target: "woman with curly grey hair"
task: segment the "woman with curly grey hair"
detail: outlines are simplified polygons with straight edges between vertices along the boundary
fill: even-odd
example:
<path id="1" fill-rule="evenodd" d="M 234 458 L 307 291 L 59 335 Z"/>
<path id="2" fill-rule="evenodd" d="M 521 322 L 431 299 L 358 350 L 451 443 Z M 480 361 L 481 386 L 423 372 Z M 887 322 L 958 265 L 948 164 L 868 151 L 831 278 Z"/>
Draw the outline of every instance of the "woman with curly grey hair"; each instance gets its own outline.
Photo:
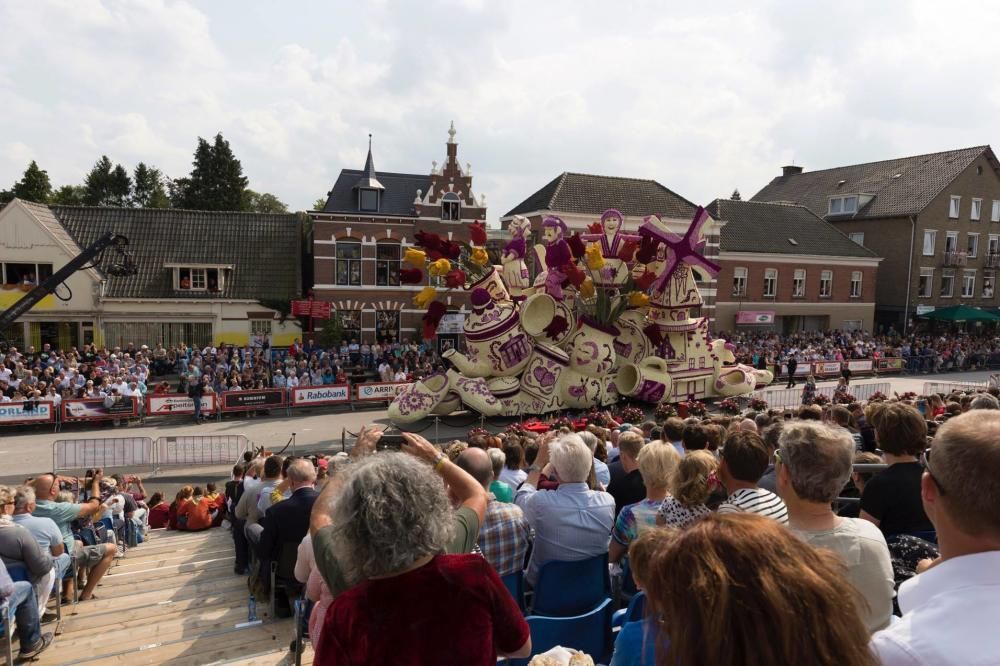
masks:
<path id="1" fill-rule="evenodd" d="M 404 433 L 403 453 L 379 452 L 350 467 L 330 507 L 332 538 L 323 540 L 331 547 L 349 588 L 337 596 L 326 615 L 318 643 L 316 664 L 454 663 L 493 666 L 498 656 L 525 657 L 530 654 L 530 631 L 518 607 L 489 563 L 478 554 L 445 555 L 456 533 L 456 514 L 442 478 L 448 481 L 454 496 L 468 480 L 476 482 L 421 436 Z M 377 441 L 380 432 L 363 434 Z"/>

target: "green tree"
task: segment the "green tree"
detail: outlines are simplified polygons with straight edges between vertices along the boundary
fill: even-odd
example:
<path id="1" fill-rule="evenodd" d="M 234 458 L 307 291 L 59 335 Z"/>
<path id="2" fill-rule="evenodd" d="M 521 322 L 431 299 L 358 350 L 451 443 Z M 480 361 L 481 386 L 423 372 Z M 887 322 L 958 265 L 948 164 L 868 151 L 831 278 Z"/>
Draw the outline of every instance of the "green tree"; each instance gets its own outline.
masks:
<path id="1" fill-rule="evenodd" d="M 167 180 L 168 196 L 171 206 L 175 208 L 184 208 L 187 201 L 187 195 L 190 184 L 190 179 L 185 177 L 172 179 Z"/>
<path id="2" fill-rule="evenodd" d="M 39 167 L 33 159 L 26 169 L 21 180 L 14 184 L 10 191 L 13 196 L 24 200 L 43 204 L 47 203 L 52 195 L 52 187 L 47 172 Z"/>
<path id="3" fill-rule="evenodd" d="M 83 186 L 75 185 L 66 185 L 59 188 L 55 191 L 50 199 L 50 204 L 57 205 L 76 206 L 83 205 L 85 197 L 86 191 Z"/>
<path id="4" fill-rule="evenodd" d="M 13 200 L 14 196 L 13 192 L 9 190 L 0 190 L 0 207 L 4 206 L 12 200 Z"/>
<path id="5" fill-rule="evenodd" d="M 317 199 L 314 203 L 312 210 L 319 211 L 323 210 L 327 201 L 327 197 L 322 197 Z"/>
<path id="6" fill-rule="evenodd" d="M 335 313 L 331 313 L 331 318 L 325 321 L 317 334 L 318 343 L 327 348 L 338 348 L 344 336 L 344 330 L 339 316 Z M 305 330 L 305 325 L 302 330 Z"/>
<path id="7" fill-rule="evenodd" d="M 132 181 L 127 171 L 121 164 L 117 164 L 111 173 L 110 188 L 110 205 L 117 207 L 126 207 L 131 205 Z"/>
<path id="8" fill-rule="evenodd" d="M 170 201 L 164 186 L 162 172 L 141 162 L 136 165 L 133 175 L 132 205 L 141 208 L 170 208 Z"/>
<path id="9" fill-rule="evenodd" d="M 275 195 L 268 193 L 259 193 L 247 188 L 244 192 L 243 210 L 250 212 L 265 213 L 288 213 L 287 205 L 278 199 Z"/>
<path id="10" fill-rule="evenodd" d="M 244 192 L 247 188 L 248 180 L 243 174 L 241 162 L 234 155 L 228 143 L 219 132 L 215 137 L 213 144 L 200 137 L 194 155 L 193 168 L 187 183 L 185 183 L 181 197 L 183 207 L 191 209 L 222 211 L 231 211 L 244 210 L 245 199 Z"/>
<path id="11" fill-rule="evenodd" d="M 84 185 L 84 204 L 92 206 L 113 206 L 122 207 L 128 205 L 131 191 L 131 180 L 127 172 L 121 164 L 113 165 L 111 160 L 104 154 L 95 164 L 85 178 Z"/>

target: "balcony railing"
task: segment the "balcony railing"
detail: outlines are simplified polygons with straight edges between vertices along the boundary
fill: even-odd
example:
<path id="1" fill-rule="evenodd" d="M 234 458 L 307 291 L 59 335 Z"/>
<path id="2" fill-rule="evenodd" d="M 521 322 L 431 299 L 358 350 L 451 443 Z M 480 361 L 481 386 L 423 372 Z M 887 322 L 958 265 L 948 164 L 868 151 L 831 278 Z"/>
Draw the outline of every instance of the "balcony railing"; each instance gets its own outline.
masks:
<path id="1" fill-rule="evenodd" d="M 963 251 L 952 251 L 943 253 L 943 262 L 944 266 L 954 267 L 959 266 L 966 266 L 968 260 L 967 253 Z"/>
<path id="2" fill-rule="evenodd" d="M 995 268 L 1000 266 L 1000 253 L 987 253 L 986 256 L 986 264 L 985 264 L 987 268 Z"/>

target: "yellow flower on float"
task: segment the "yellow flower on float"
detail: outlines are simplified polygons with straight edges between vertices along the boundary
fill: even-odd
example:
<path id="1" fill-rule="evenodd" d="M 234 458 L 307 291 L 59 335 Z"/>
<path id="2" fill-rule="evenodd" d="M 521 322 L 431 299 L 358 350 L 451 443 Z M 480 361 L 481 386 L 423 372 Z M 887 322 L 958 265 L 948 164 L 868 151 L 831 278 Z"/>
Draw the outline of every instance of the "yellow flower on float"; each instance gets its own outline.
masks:
<path id="1" fill-rule="evenodd" d="M 442 277 L 452 270 L 451 262 L 445 258 L 441 258 L 431 263 L 428 268 L 429 274 L 433 277 Z"/>
<path id="2" fill-rule="evenodd" d="M 589 269 L 594 270 L 599 270 L 606 264 L 600 247 L 597 243 L 590 243 L 586 249 L 585 254 L 585 260 Z"/>
<path id="3" fill-rule="evenodd" d="M 404 262 L 415 268 L 423 268 L 426 262 L 426 254 L 424 251 L 414 248 L 408 248 L 405 253 L 403 258 Z"/>
<path id="4" fill-rule="evenodd" d="M 595 287 L 592 278 L 587 277 L 584 281 L 580 286 L 579 290 L 580 294 L 584 298 L 592 298 L 595 294 Z"/>
<path id="5" fill-rule="evenodd" d="M 473 247 L 470 256 L 470 261 L 474 264 L 481 267 L 486 265 L 489 261 L 489 257 L 487 251 L 483 248 Z"/>
<path id="6" fill-rule="evenodd" d="M 642 307 L 648 305 L 650 301 L 649 297 L 646 293 L 635 291 L 630 293 L 628 300 L 629 305 L 633 307 Z"/>
<path id="7" fill-rule="evenodd" d="M 420 308 L 426 308 L 435 299 L 437 294 L 436 289 L 428 286 L 423 288 L 413 299 L 413 303 Z"/>

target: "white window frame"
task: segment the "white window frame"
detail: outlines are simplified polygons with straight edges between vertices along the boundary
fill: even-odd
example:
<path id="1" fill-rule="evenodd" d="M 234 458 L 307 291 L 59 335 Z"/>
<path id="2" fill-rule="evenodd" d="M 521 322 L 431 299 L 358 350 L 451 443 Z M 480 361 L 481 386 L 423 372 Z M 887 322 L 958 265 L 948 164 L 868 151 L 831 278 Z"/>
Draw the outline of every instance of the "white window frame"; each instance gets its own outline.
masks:
<path id="1" fill-rule="evenodd" d="M 975 298 L 976 270 L 963 270 L 962 283 L 961 298 Z"/>
<path id="2" fill-rule="evenodd" d="M 986 299 L 993 299 L 996 293 L 996 271 L 990 270 L 985 270 L 984 273 L 981 290 L 981 298 Z M 988 283 L 990 286 L 990 290 L 987 294 L 986 288 Z"/>
<path id="3" fill-rule="evenodd" d="M 956 195 L 951 195 L 949 201 L 949 219 L 958 219 L 960 215 L 961 197 Z"/>
<path id="4" fill-rule="evenodd" d="M 824 270 L 820 272 L 819 294 L 819 298 L 832 298 L 833 270 Z"/>
<path id="5" fill-rule="evenodd" d="M 263 336 L 265 335 L 270 337 L 273 333 L 273 319 L 268 319 L 252 318 L 248 320 L 248 326 L 250 338 L 253 339 L 258 332 Z"/>
<path id="6" fill-rule="evenodd" d="M 951 252 L 956 253 L 959 251 L 959 242 L 958 244 L 959 237 L 959 233 L 956 231 L 948 231 L 946 234 L 946 240 L 944 249 L 945 253 Z M 949 241 L 953 241 L 951 249 L 949 249 Z"/>
<path id="7" fill-rule="evenodd" d="M 994 199 L 992 202 L 991 218 L 991 222 L 1000 222 L 1000 200 Z"/>
<path id="8" fill-rule="evenodd" d="M 987 255 L 994 255 L 1000 253 L 1000 235 L 994 234 L 990 234 L 988 237 L 988 242 Z"/>
<path id="9" fill-rule="evenodd" d="M 853 214 L 857 212 L 859 203 L 859 195 L 844 195 L 846 196 L 830 197 L 828 205 L 828 214 L 833 215 Z"/>
<path id="10" fill-rule="evenodd" d="M 930 229 L 924 229 L 924 238 L 922 250 L 922 256 L 931 256 L 935 255 L 937 231 Z M 930 240 L 929 247 L 929 252 L 928 249 L 928 240 Z"/>
<path id="11" fill-rule="evenodd" d="M 978 254 L 980 233 L 969 233 L 968 236 L 966 249 L 968 258 L 976 258 Z"/>
<path id="12" fill-rule="evenodd" d="M 762 298 L 776 298 L 777 284 L 779 274 L 777 268 L 765 268 L 762 289 Z"/>
<path id="13" fill-rule="evenodd" d="M 954 269 L 942 269 L 942 279 L 939 292 L 939 298 L 953 298 L 954 292 L 954 287 L 955 273 Z M 946 284 L 949 284 L 949 288 L 947 292 L 943 291 Z"/>
<path id="14" fill-rule="evenodd" d="M 974 197 L 971 201 L 970 214 L 970 221 L 979 221 L 981 218 L 983 198 Z"/>
<path id="15" fill-rule="evenodd" d="M 851 276 L 849 298 L 861 298 L 863 285 L 863 271 L 852 271 Z"/>
<path id="16" fill-rule="evenodd" d="M 748 267 L 737 266 L 739 267 L 734 267 L 733 278 L 733 284 L 732 295 L 735 297 L 746 297 L 747 293 L 748 277 Z"/>
<path id="17" fill-rule="evenodd" d="M 865 232 L 853 232 L 849 234 L 849 238 L 854 242 L 861 246 L 864 246 Z"/>
<path id="18" fill-rule="evenodd" d="M 921 267 L 919 274 L 917 294 L 918 298 L 933 298 L 934 276 L 935 269 L 931 267 Z M 926 287 L 926 290 L 921 290 L 920 279 L 927 278 L 925 283 Z"/>
<path id="19" fill-rule="evenodd" d="M 804 298 L 806 294 L 806 269 L 795 269 L 793 273 L 792 298 Z"/>

